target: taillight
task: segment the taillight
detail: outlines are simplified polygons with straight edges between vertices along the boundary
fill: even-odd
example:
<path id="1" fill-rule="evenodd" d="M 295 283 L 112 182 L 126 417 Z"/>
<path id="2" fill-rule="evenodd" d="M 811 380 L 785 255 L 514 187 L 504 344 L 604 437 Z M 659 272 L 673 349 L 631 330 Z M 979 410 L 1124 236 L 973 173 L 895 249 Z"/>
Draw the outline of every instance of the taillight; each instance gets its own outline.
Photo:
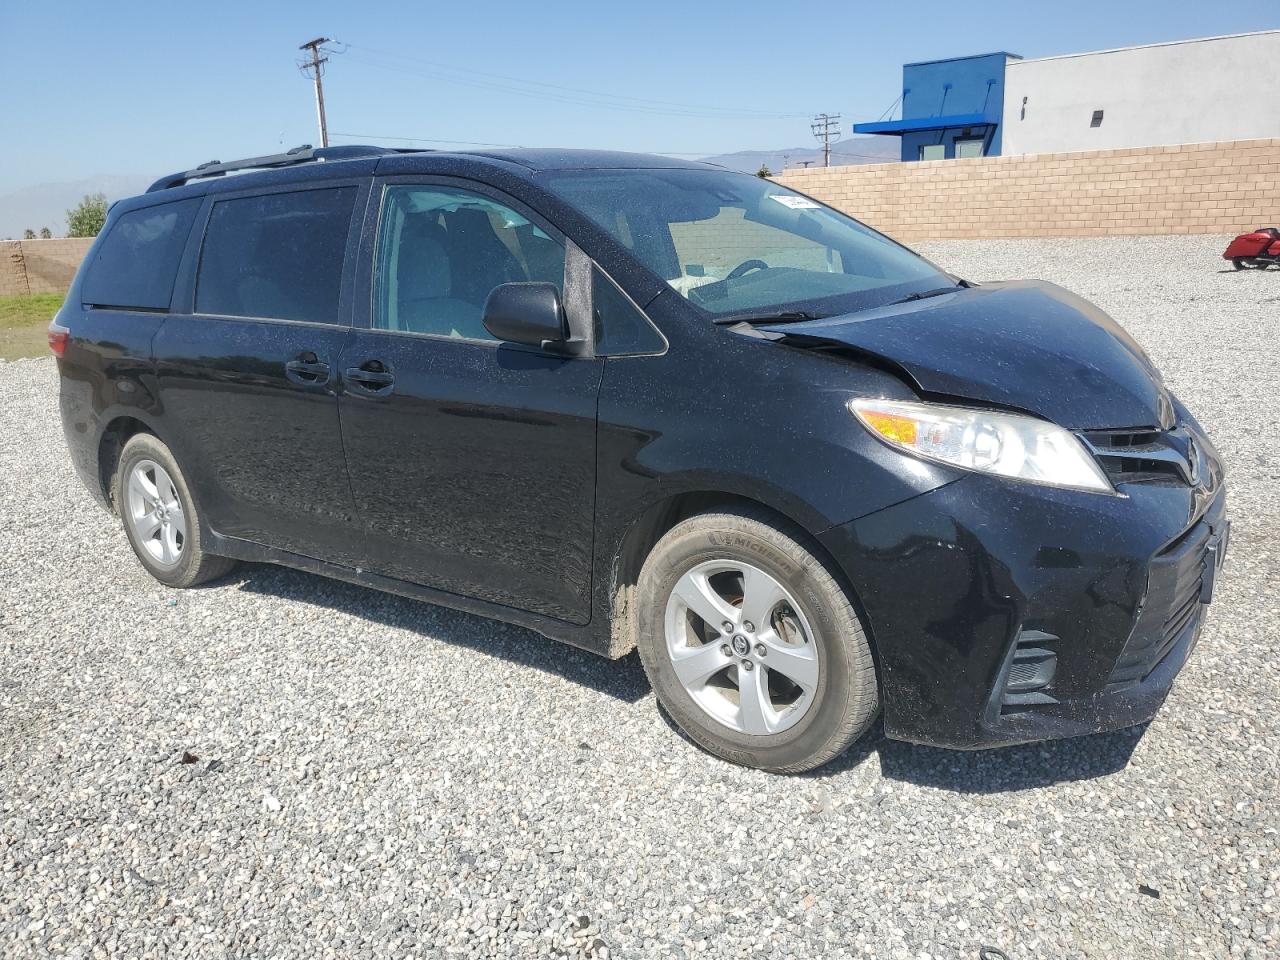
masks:
<path id="1" fill-rule="evenodd" d="M 60 358 L 64 356 L 70 336 L 69 329 L 59 324 L 55 320 L 50 323 L 48 330 L 48 344 L 54 355 Z"/>

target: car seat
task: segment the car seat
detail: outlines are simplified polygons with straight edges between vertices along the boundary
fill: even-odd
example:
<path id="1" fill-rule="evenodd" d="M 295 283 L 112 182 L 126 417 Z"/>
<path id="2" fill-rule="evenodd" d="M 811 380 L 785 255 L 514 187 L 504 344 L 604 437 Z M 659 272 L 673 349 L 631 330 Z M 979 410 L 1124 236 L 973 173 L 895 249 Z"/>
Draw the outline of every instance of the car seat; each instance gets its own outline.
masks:
<path id="1" fill-rule="evenodd" d="M 481 307 L 494 287 L 507 282 L 528 281 L 528 276 L 510 249 L 499 239 L 487 212 L 476 208 L 461 207 L 444 215 L 448 236 L 451 271 L 451 295 Z"/>
<path id="2" fill-rule="evenodd" d="M 481 323 L 481 306 L 451 295 L 452 261 L 456 259 L 456 252 L 451 258 L 446 231 L 436 221 L 436 213 L 407 214 L 401 232 L 398 254 L 397 312 L 394 329 L 420 333 L 480 339 L 492 339 Z"/>

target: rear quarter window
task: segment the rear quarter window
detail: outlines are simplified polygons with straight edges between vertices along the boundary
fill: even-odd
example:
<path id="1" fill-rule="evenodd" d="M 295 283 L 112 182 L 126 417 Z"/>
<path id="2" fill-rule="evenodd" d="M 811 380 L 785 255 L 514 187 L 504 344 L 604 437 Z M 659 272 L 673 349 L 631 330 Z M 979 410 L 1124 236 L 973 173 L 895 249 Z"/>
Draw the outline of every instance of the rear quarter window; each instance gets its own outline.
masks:
<path id="1" fill-rule="evenodd" d="M 196 313 L 334 324 L 339 323 L 339 300 L 346 247 L 356 192 L 355 186 L 278 193 L 218 201 L 212 208 L 203 243 L 196 289 Z"/>
<path id="2" fill-rule="evenodd" d="M 84 303 L 98 306 L 146 309 L 165 309 L 169 307 L 179 263 L 201 200 L 196 198 L 152 206 L 124 213 L 115 219 L 98 247 L 81 287 L 81 298 Z"/>

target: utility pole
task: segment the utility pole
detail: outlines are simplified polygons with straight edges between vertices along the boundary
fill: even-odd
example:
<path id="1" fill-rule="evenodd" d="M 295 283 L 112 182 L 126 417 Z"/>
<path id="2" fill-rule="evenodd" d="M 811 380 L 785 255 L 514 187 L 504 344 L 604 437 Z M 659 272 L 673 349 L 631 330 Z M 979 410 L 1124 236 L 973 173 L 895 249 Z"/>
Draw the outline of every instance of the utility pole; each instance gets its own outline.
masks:
<path id="1" fill-rule="evenodd" d="M 320 48 L 323 43 L 329 42 L 329 38 L 319 37 L 300 46 L 299 50 L 311 52 L 311 59 L 300 64 L 301 68 L 305 71 L 312 71 L 315 91 L 321 146 L 326 148 L 329 144 L 322 81 L 322 65 L 327 62 L 328 57 L 320 57 Z"/>
<path id="2" fill-rule="evenodd" d="M 830 167 L 830 144 L 840 138 L 841 132 L 839 126 L 840 114 L 831 115 L 823 113 L 815 116 L 811 125 L 811 129 L 815 137 L 821 140 L 823 144 L 824 167 Z"/>

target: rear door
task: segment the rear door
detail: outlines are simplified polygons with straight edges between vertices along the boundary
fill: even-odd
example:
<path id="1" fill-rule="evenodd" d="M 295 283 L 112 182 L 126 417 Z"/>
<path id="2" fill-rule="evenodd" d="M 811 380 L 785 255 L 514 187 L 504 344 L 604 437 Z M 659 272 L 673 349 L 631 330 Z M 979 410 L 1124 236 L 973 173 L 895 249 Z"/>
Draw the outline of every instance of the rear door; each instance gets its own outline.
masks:
<path id="1" fill-rule="evenodd" d="M 342 357 L 341 421 L 348 468 L 370 549 L 364 565 L 375 572 L 450 592 L 580 623 L 588 620 L 594 513 L 596 403 L 603 360 L 550 355 L 535 348 L 499 343 L 480 323 L 484 300 L 496 284 L 514 281 L 549 281 L 565 289 L 566 244 L 553 228 L 511 198 L 470 180 L 397 180 L 375 184 L 363 245 L 354 337 Z M 566 310 L 580 309 L 570 295 Z"/>
<path id="2" fill-rule="evenodd" d="M 185 472 L 196 484 L 196 495 L 216 532 L 312 557 L 343 562 L 358 562 L 360 531 L 342 456 L 337 395 L 337 363 L 350 334 L 351 272 L 369 182 L 356 180 L 218 195 L 206 201 L 201 242 L 190 245 L 184 286 L 175 296 L 177 311 L 166 320 L 154 341 L 160 399 Z"/>

